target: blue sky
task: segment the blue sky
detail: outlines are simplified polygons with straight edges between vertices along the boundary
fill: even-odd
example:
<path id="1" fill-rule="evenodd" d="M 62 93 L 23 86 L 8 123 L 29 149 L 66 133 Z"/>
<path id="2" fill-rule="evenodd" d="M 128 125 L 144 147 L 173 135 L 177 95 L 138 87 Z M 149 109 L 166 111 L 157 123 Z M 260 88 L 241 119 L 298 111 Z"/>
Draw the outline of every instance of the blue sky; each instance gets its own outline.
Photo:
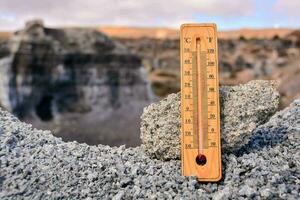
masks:
<path id="1" fill-rule="evenodd" d="M 190 22 L 216 22 L 220 30 L 227 30 L 243 28 L 267 28 L 277 27 L 300 28 L 300 0 L 170 0 L 166 1 L 162 0 L 0 0 L 0 30 L 14 30 L 22 27 L 27 20 L 38 18 L 43 19 L 46 25 L 51 26 L 94 26 L 109 25 L 159 27 L 167 27 L 178 28 L 181 23 Z"/>

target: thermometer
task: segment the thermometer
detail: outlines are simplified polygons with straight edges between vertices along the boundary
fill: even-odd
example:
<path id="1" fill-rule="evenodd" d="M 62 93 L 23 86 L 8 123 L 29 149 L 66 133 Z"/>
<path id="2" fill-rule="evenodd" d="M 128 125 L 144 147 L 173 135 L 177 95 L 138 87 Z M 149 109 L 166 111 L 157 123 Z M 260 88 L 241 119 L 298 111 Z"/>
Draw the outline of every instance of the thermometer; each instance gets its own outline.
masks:
<path id="1" fill-rule="evenodd" d="M 221 154 L 220 131 L 220 117 L 219 94 L 218 65 L 217 36 L 216 24 L 182 24 L 180 32 L 180 45 L 181 67 L 181 114 L 182 122 L 181 150 L 182 170 L 183 176 L 196 176 L 201 181 L 213 182 L 221 180 Z"/>

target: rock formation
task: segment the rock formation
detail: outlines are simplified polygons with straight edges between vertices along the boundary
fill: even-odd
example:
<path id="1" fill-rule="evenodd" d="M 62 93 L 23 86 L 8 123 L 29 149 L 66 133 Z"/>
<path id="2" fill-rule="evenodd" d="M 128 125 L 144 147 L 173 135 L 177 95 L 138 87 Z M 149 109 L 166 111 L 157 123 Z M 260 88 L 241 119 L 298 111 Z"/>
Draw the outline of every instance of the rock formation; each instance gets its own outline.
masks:
<path id="1" fill-rule="evenodd" d="M 279 80 L 279 91 L 282 97 L 280 107 L 282 108 L 288 105 L 300 95 L 299 79 L 300 57 L 300 35 L 298 30 L 285 36 L 278 37 L 276 36 L 272 39 L 261 39 L 257 38 L 247 39 L 243 37 L 235 39 L 219 39 L 219 61 L 220 81 L 222 85 L 234 85 L 247 82 L 254 79 Z M 156 39 L 150 38 L 130 39 L 118 38 L 117 40 L 126 46 L 134 53 L 141 56 L 144 64 L 150 73 L 150 78 L 153 89 L 156 94 L 163 97 L 171 93 L 177 93 L 180 89 L 180 65 L 179 46 L 180 44 L 178 39 Z"/>
<path id="2" fill-rule="evenodd" d="M 132 145 L 138 145 L 138 119 L 143 107 L 150 101 L 149 90 L 141 66 L 140 58 L 128 52 L 125 47 L 113 41 L 103 34 L 94 30 L 77 28 L 57 29 L 45 28 L 41 20 L 35 20 L 27 23 L 24 29 L 14 33 L 7 43 L 2 43 L 0 50 L 0 104 L 20 118 L 31 123 L 36 127 L 52 129 L 57 134 L 68 140 L 84 141 L 93 144 L 104 143 L 117 145 L 125 143 Z"/>
<path id="3" fill-rule="evenodd" d="M 220 88 L 221 108 L 221 122 L 222 150 L 224 152 L 232 152 L 238 149 L 242 146 L 248 143 L 254 129 L 265 122 L 276 112 L 279 102 L 279 93 L 277 92 L 275 82 L 265 81 L 252 81 L 246 84 L 237 86 L 225 86 Z M 171 94 L 164 99 L 157 103 L 154 103 L 145 108 L 142 116 L 141 117 L 141 135 L 142 145 L 147 155 L 161 160 L 180 159 L 180 125 L 181 121 L 180 114 L 180 93 L 176 94 Z"/>

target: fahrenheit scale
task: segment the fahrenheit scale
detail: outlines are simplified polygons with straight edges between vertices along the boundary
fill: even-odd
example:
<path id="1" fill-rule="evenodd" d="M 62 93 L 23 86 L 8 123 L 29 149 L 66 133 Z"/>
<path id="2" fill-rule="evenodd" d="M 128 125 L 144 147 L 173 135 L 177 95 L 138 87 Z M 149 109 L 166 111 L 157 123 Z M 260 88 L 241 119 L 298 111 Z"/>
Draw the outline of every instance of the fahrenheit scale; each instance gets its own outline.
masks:
<path id="1" fill-rule="evenodd" d="M 221 155 L 220 132 L 220 119 L 219 96 L 218 64 L 217 43 L 217 33 L 215 24 L 182 24 L 180 32 L 180 44 L 181 66 L 181 101 L 182 133 L 181 141 L 182 171 L 184 176 L 197 176 L 199 181 L 208 181 L 211 182 L 221 180 Z"/>

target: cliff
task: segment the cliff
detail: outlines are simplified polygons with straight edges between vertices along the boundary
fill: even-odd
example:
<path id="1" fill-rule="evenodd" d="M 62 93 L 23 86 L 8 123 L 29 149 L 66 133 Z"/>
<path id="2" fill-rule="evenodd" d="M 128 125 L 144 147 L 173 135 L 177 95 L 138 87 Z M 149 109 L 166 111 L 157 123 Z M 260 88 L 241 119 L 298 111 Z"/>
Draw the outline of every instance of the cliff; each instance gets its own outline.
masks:
<path id="1" fill-rule="evenodd" d="M 115 145 L 125 143 L 135 146 L 139 141 L 128 141 L 133 133 L 138 134 L 138 118 L 144 106 L 148 103 L 150 98 L 147 83 L 143 76 L 143 71 L 141 67 L 141 60 L 138 56 L 128 53 L 127 49 L 100 32 L 90 29 L 71 28 L 67 29 L 53 29 L 45 27 L 42 21 L 36 20 L 27 23 L 24 29 L 14 33 L 7 42 L 2 42 L 0 46 L 0 104 L 21 119 L 32 123 L 34 127 L 52 129 L 57 134 L 67 140 L 85 141 L 92 144 L 96 144 L 105 141 L 110 144 Z M 122 135 L 113 135 L 113 133 L 122 131 Z M 112 133 L 107 135 L 108 129 Z M 102 135 L 105 129 L 107 134 Z M 128 111 L 131 115 L 127 116 Z"/>

